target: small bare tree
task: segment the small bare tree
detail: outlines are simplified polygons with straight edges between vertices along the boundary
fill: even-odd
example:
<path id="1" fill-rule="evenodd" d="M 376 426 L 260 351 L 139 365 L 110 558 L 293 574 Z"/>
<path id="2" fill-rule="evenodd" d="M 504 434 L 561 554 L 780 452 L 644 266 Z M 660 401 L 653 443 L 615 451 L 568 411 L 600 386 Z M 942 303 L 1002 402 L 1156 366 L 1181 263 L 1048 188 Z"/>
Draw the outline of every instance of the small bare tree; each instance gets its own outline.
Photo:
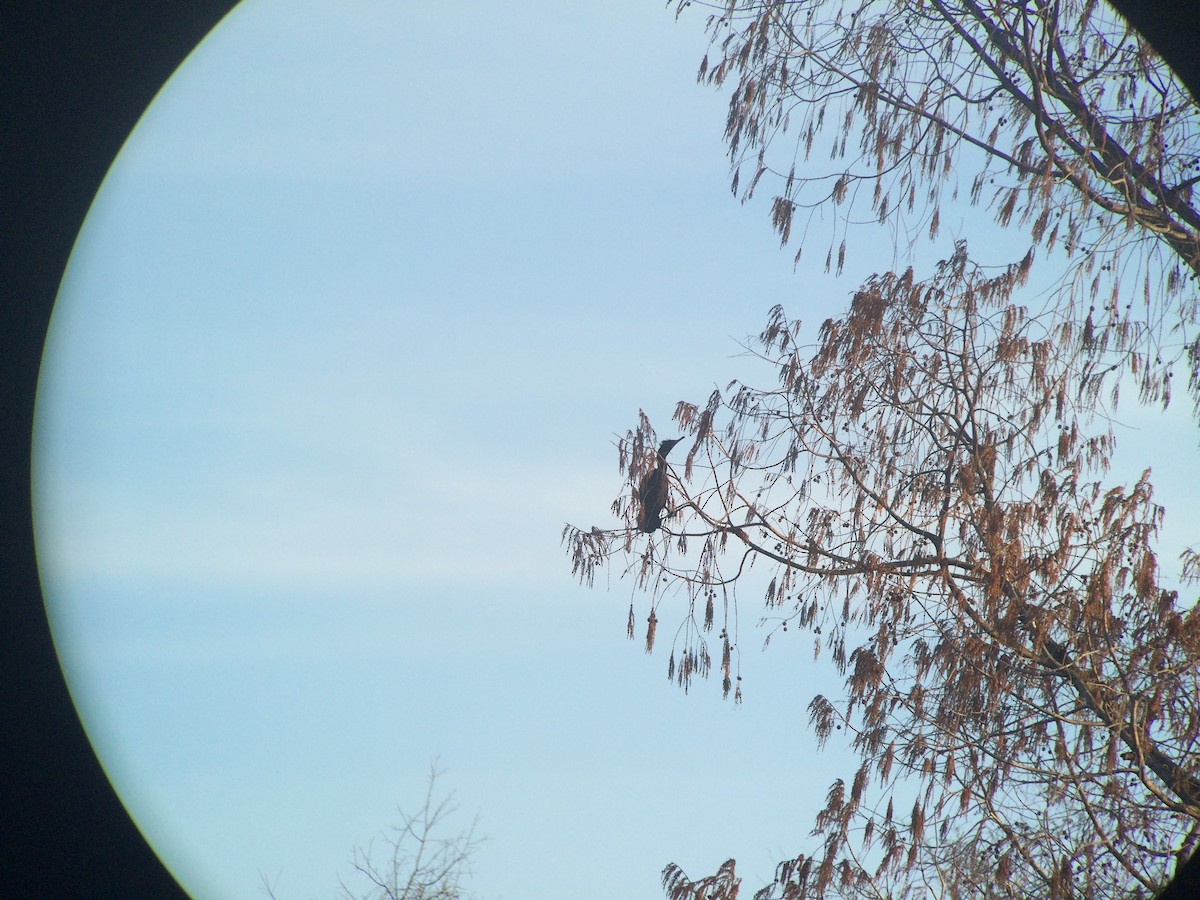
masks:
<path id="1" fill-rule="evenodd" d="M 389 834 L 381 835 L 380 845 L 372 842 L 365 848 L 354 848 L 352 860 L 353 873 L 348 880 L 339 878 L 340 896 L 344 900 L 465 900 L 466 896 L 461 885 L 462 878 L 470 873 L 471 860 L 484 838 L 477 836 L 477 817 L 465 831 L 447 833 L 448 820 L 457 812 L 452 793 L 439 798 L 435 789 L 440 773 L 435 764 L 431 764 L 425 796 L 419 809 L 411 814 L 398 807 L 400 822 Z M 277 896 L 263 877 L 267 893 L 272 899 Z"/>
<path id="2" fill-rule="evenodd" d="M 702 405 L 679 403 L 673 419 L 690 444 L 685 460 L 667 466 L 671 497 L 660 533 L 637 532 L 638 483 L 656 459 L 654 430 L 647 418 L 619 444 L 628 487 L 614 505 L 623 527 L 564 530 L 577 573 L 586 583 L 610 560 L 635 575 L 651 596 L 645 645 L 651 650 L 662 617 L 677 619 L 667 674 L 684 687 L 717 664 L 726 693 L 740 699 L 738 587 L 762 590 L 767 641 L 788 631 L 811 635 L 813 655 L 828 654 L 846 682 L 844 698 L 812 697 L 807 713 L 819 744 L 846 733 L 858 762 L 831 786 L 814 828 L 821 850 L 784 862 L 760 897 L 819 897 L 835 890 L 900 897 L 939 882 L 949 897 L 955 846 L 986 850 L 997 891 L 1060 898 L 1119 897 L 1160 887 L 1200 838 L 1200 611 L 1177 608 L 1177 592 L 1162 583 L 1153 544 L 1163 511 L 1152 499 L 1148 472 L 1132 486 L 1103 483 L 1114 437 L 1098 411 L 1111 369 L 1099 363 L 1068 317 L 1030 314 L 1011 299 L 1030 271 L 1030 258 L 990 275 L 971 263 L 962 244 L 927 282 L 909 272 L 874 276 L 855 294 L 848 314 L 823 323 L 816 346 L 801 346 L 799 326 L 776 307 L 758 343 L 778 382 L 767 390 L 736 383 Z M 675 871 L 674 896 L 687 897 L 688 881 Z"/>

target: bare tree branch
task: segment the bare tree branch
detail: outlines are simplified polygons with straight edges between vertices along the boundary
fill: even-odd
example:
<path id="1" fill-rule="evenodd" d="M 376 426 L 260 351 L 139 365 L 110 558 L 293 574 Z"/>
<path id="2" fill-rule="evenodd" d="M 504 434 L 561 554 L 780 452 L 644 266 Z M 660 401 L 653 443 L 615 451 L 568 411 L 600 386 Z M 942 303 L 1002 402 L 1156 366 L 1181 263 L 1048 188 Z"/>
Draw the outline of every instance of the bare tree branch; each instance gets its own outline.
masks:
<path id="1" fill-rule="evenodd" d="M 349 880 L 339 878 L 340 896 L 348 900 L 463 900 L 467 897 L 461 885 L 463 877 L 470 874 L 472 859 L 485 838 L 477 836 L 478 817 L 463 831 L 446 833 L 451 820 L 457 811 L 452 794 L 439 797 L 435 788 L 441 775 L 435 761 L 431 765 L 422 806 L 410 814 L 399 808 L 400 823 L 381 837 L 382 851 L 372 842 L 365 848 L 355 848 L 351 862 L 353 873 Z M 274 886 L 262 875 L 265 892 L 273 900 L 277 897 Z"/>

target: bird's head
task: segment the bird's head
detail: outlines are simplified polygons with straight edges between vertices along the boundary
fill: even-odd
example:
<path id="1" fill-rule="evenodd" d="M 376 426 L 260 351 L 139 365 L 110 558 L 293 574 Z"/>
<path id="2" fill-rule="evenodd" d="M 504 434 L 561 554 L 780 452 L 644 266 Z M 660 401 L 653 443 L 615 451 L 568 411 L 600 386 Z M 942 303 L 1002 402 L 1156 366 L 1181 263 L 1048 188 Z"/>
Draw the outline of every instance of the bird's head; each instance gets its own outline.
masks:
<path id="1" fill-rule="evenodd" d="M 684 439 L 682 438 L 675 439 L 669 439 L 661 442 L 657 452 L 658 453 L 658 457 L 664 459 L 673 447 Z"/>

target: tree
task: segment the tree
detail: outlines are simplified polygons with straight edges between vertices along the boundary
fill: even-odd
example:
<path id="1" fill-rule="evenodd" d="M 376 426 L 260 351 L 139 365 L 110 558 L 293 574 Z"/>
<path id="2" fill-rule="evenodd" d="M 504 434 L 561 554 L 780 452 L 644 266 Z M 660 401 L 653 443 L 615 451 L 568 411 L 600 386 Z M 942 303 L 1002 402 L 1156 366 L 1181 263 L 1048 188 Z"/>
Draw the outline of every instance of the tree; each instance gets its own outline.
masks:
<path id="1" fill-rule="evenodd" d="M 926 0 L 922 3 L 732 0 L 715 6 L 700 80 L 732 86 L 726 131 L 735 191 L 748 201 L 765 178 L 779 180 L 770 215 L 782 242 L 809 240 L 817 214 L 833 215 L 824 267 L 842 273 L 851 225 L 870 219 L 891 227 L 901 261 L 938 235 L 944 207 L 959 200 L 991 209 L 997 227 L 1024 229 L 1032 243 L 1020 262 L 988 270 L 969 260 L 964 242 L 924 281 L 905 265 L 867 279 L 844 315 L 827 320 L 808 346 L 798 324 L 776 306 L 755 347 L 777 382 L 766 389 L 735 382 L 701 404 L 679 402 L 673 419 L 689 447 L 685 461 L 663 466 L 669 489 L 660 532 L 640 535 L 637 484 L 655 468 L 655 429 L 644 413 L 618 446 L 627 488 L 613 505 L 620 527 L 563 530 L 576 574 L 589 585 L 602 565 L 623 565 L 651 595 L 645 647 L 654 648 L 660 615 L 679 618 L 666 670 L 684 689 L 718 663 L 724 692 L 740 701 L 739 590 L 762 590 L 767 641 L 787 631 L 808 633 L 846 679 L 844 697 L 813 697 L 808 715 L 819 744 L 846 739 L 855 765 L 831 786 L 814 828 L 816 851 L 783 862 L 758 898 L 970 896 L 987 870 L 995 896 L 1138 897 L 1160 888 L 1200 840 L 1200 613 L 1176 592 L 1200 574 L 1199 556 L 1189 551 L 1175 580 L 1161 576 L 1153 544 L 1164 510 L 1154 502 L 1149 470 L 1131 486 L 1105 482 L 1114 441 L 1106 416 L 1116 408 L 1123 376 L 1133 375 L 1141 403 L 1170 403 L 1174 365 L 1189 361 L 1193 399 L 1200 402 L 1200 346 L 1195 337 L 1200 225 L 1192 189 L 1200 180 L 1200 109 L 1148 46 L 1103 4 L 1086 0 Z M 663 874 L 668 897 L 731 900 L 741 888 L 733 860 L 696 882 L 672 865 Z M 1023 304 L 1018 298 L 1036 262 L 1062 268 L 1060 289 Z"/>
<path id="2" fill-rule="evenodd" d="M 392 835 L 382 835 L 383 849 L 378 853 L 373 843 L 353 850 L 351 883 L 339 878 L 340 897 L 346 900 L 463 900 L 466 896 L 461 886 L 462 878 L 470 872 L 471 860 L 484 839 L 476 835 L 477 819 L 464 831 L 451 834 L 446 833 L 447 820 L 457 811 L 452 793 L 438 799 L 435 787 L 440 774 L 434 763 L 428 777 L 426 791 L 421 807 L 414 813 L 407 813 L 399 807 L 400 824 L 392 829 Z M 264 876 L 264 884 L 269 898 L 277 897 Z"/>
<path id="3" fill-rule="evenodd" d="M 633 527 L 638 511 L 632 490 L 615 504 L 624 528 L 566 531 L 578 575 L 591 582 L 597 567 L 622 556 L 652 594 L 646 649 L 652 648 L 659 614 L 682 592 L 681 623 L 667 673 L 682 685 L 712 668 L 708 639 L 719 620 L 720 667 L 726 695 L 736 679 L 736 592 L 756 561 L 770 569 L 764 595 L 769 635 L 808 631 L 845 678 L 845 698 L 813 697 L 807 712 L 820 745 L 845 728 L 858 763 L 829 789 L 814 830 L 822 850 L 784 862 L 761 897 L 822 896 L 834 888 L 897 897 L 948 881 L 946 863 L 954 846 L 987 848 L 998 890 L 1052 897 L 1116 897 L 1160 887 L 1200 838 L 1200 613 L 1177 608 L 1177 593 L 1161 584 L 1153 542 L 1162 515 L 1146 475 L 1131 487 L 1102 484 L 1114 436 L 1093 414 L 1107 374 L 1075 339 L 1075 324 L 1060 314 L 1034 316 L 1011 300 L 1029 273 L 1031 257 L 990 275 L 971 263 L 962 244 L 928 281 L 888 273 L 872 277 L 855 295 L 847 315 L 824 323 L 815 349 L 800 345 L 800 327 L 777 306 L 758 342 L 779 383 L 769 390 L 734 384 L 729 398 L 715 391 L 703 407 L 680 402 L 673 418 L 692 441 L 681 470 L 668 467 L 673 502 L 660 537 L 638 544 Z M 653 430 L 645 419 L 619 448 L 631 489 L 655 457 Z"/>
<path id="4" fill-rule="evenodd" d="M 771 205 L 771 220 L 783 242 L 813 243 L 814 214 L 831 211 L 835 221 L 819 238 L 827 269 L 842 270 L 849 247 L 849 224 L 872 219 L 890 223 L 902 248 L 939 233 L 944 205 L 962 197 L 991 210 L 999 226 L 1025 228 L 1035 248 L 1064 253 L 1074 267 L 1055 303 L 1081 323 L 1089 317 L 1097 330 L 1136 321 L 1138 343 L 1119 345 L 1148 399 L 1162 396 L 1171 368 L 1183 352 L 1189 356 L 1194 399 L 1200 400 L 1200 359 L 1195 341 L 1195 282 L 1200 271 L 1200 212 L 1193 189 L 1200 180 L 1200 109 L 1150 46 L 1104 3 L 1097 0 L 929 0 L 919 3 L 864 0 L 730 0 L 711 4 L 712 47 L 699 66 L 699 79 L 718 86 L 732 82 L 725 135 L 733 167 L 733 191 L 748 200 L 766 175 L 783 185 Z M 693 0 L 675 0 L 680 14 Z"/>

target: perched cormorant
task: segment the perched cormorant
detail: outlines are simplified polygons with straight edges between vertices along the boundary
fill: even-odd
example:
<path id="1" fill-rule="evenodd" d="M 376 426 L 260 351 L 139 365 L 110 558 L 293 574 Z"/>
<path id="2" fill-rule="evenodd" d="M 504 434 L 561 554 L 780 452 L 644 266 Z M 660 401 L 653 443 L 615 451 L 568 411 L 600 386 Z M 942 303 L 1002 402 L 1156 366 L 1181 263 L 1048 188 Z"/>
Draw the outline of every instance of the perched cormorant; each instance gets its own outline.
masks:
<path id="1" fill-rule="evenodd" d="M 661 526 L 662 514 L 668 500 L 668 485 L 665 458 L 669 452 L 682 438 L 663 441 L 658 448 L 656 466 L 641 479 L 637 493 L 639 502 L 638 517 L 638 530 L 647 533 L 653 533 Z"/>

